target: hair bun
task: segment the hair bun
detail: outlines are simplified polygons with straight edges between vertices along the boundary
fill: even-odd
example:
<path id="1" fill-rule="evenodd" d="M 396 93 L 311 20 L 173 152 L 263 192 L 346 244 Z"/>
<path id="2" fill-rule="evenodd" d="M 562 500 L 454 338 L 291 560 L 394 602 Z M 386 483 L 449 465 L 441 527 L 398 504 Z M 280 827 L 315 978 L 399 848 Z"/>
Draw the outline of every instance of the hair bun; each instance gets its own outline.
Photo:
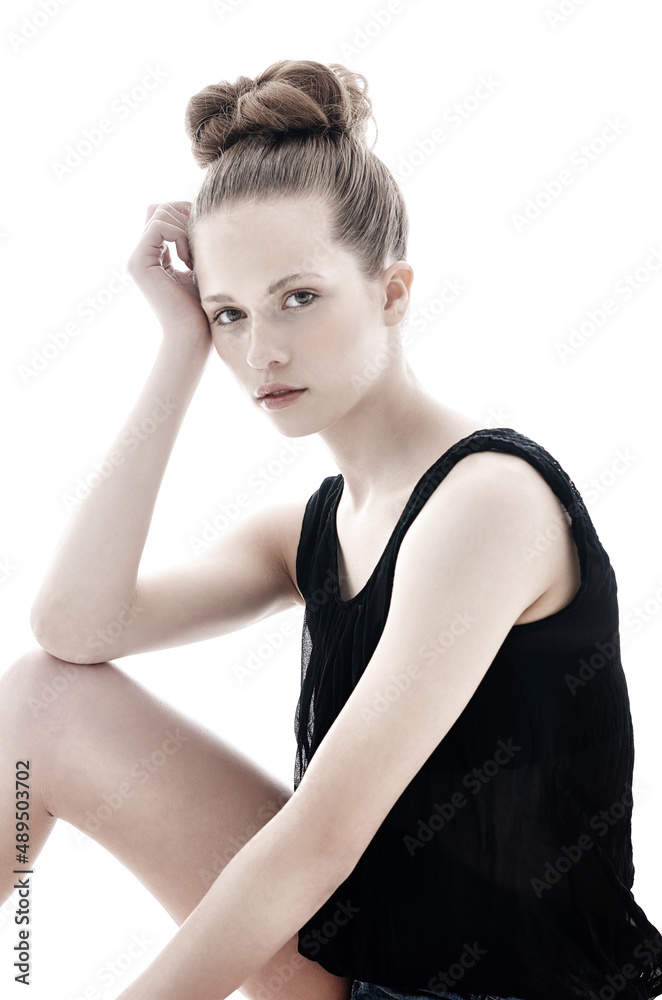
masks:
<path id="1" fill-rule="evenodd" d="M 241 76 L 233 83 L 225 81 L 207 86 L 189 100 L 185 117 L 186 132 L 191 141 L 193 156 L 201 167 L 209 166 L 225 150 L 241 140 L 259 136 L 273 142 L 294 134 L 326 134 L 338 136 L 351 134 L 361 141 L 365 140 L 367 123 L 372 114 L 372 103 L 367 94 L 367 82 L 364 76 L 337 63 L 326 65 L 315 61 L 297 60 L 282 60 L 271 65 L 254 79 Z"/>

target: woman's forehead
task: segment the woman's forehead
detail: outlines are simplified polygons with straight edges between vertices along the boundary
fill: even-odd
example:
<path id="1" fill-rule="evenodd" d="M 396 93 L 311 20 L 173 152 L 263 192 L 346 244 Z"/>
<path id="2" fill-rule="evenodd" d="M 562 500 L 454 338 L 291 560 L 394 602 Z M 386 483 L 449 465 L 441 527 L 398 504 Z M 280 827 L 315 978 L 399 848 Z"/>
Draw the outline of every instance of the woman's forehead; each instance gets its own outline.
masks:
<path id="1" fill-rule="evenodd" d="M 328 202 L 309 193 L 305 194 L 255 199 L 239 199 L 223 203 L 204 215 L 195 214 L 196 229 L 207 228 L 215 229 L 219 226 L 230 226 L 252 222 L 256 224 L 282 223 L 286 221 L 291 223 L 328 224 L 331 216 Z"/>

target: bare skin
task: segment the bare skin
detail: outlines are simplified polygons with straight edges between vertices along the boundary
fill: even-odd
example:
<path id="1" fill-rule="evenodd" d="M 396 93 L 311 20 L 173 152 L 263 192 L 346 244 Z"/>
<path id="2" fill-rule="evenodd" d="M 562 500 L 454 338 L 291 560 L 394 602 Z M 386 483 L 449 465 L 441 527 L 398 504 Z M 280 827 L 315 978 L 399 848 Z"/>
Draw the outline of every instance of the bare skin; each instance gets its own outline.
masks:
<path id="1" fill-rule="evenodd" d="M 346 481 L 337 517 L 341 597 L 347 599 L 359 591 L 369 577 L 417 480 L 442 452 L 479 425 L 439 403 L 419 386 L 397 346 L 398 325 L 406 312 L 412 271 L 405 262 L 392 262 L 380 282 L 366 285 L 349 256 L 335 250 L 313 269 L 326 275 L 324 281 L 296 281 L 269 299 L 263 291 L 271 280 L 298 270 L 297 261 L 310 258 L 327 222 L 323 205 L 307 204 L 303 213 L 287 202 L 234 208 L 205 221 L 195 236 L 196 276 L 172 269 L 166 243 L 174 240 L 182 259 L 190 261 L 185 202 L 149 208 L 146 229 L 129 267 L 163 326 L 163 342 L 148 382 L 125 426 L 152 410 L 155 398 L 167 399 L 172 411 L 135 453 L 128 450 L 112 476 L 74 512 L 33 606 L 33 629 L 42 648 L 28 652 L 0 676 L 0 748 L 3 761 L 14 761 L 18 748 L 33 759 L 31 861 L 37 857 L 58 816 L 92 836 L 128 867 L 181 925 L 207 892 L 198 869 L 221 870 L 237 850 L 285 804 L 292 792 L 218 736 L 196 725 L 138 685 L 111 659 L 222 635 L 304 602 L 296 582 L 296 552 L 307 497 L 250 514 L 197 560 L 156 573 L 140 574 L 140 560 L 160 482 L 180 426 L 212 348 L 246 389 L 253 407 L 258 384 L 278 380 L 307 389 L 294 405 L 265 413 L 287 437 L 321 433 Z M 240 986 L 246 997 L 297 1000 L 348 1000 L 351 979 L 335 976 L 298 954 L 296 935 Z M 568 527 L 545 555 L 539 595 L 523 610 L 516 624 L 541 619 L 568 604 L 580 583 L 576 549 Z M 168 762 L 96 828 L 92 819 L 102 799 L 127 781 L 135 761 L 160 747 L 170 739 Z M 13 862 L 7 851 L 14 828 L 12 803 L 0 800 L 0 901 L 11 893 Z M 504 462 L 521 463 L 538 492 L 542 517 L 559 516 L 560 504 L 540 475 L 521 458 L 502 455 Z M 71 681 L 45 712 L 33 713 L 29 700 L 66 667 Z M 356 389 L 351 380 L 377 352 L 386 350 L 394 360 L 378 377 Z M 123 606 L 143 609 L 115 635 L 105 638 Z M 320 294 L 318 305 L 285 305 L 299 288 Z M 274 977 L 284 965 L 292 971 L 285 990 L 273 992 Z M 232 330 L 219 327 L 216 314 L 225 307 L 227 320 L 245 316 Z M 231 291 L 235 302 L 203 302 L 222 288 Z M 189 817 L 194 806 L 198 830 L 192 846 Z M 109 532 L 123 543 L 108 547 Z M 481 453 L 460 462 L 482 461 Z"/>
<path id="2" fill-rule="evenodd" d="M 198 871 L 219 872 L 246 841 L 280 809 L 292 792 L 217 735 L 203 729 L 144 689 L 113 663 L 68 666 L 78 672 L 60 696 L 35 718 L 29 703 L 67 664 L 40 649 L 22 655 L 0 678 L 2 757 L 13 761 L 20 746 L 31 760 L 30 860 L 33 865 L 59 816 L 104 846 L 141 881 L 180 926 L 208 891 Z M 244 983 L 240 992 L 255 1000 L 273 997 L 279 1000 L 313 1000 L 317 997 L 341 1000 L 349 996 L 350 980 L 328 974 L 319 964 L 299 955 L 295 936 L 263 968 Z M 2 838 L 0 899 L 8 898 L 17 876 L 12 874 L 14 817 L 3 800 L 0 815 L 0 834 Z M 170 757 L 143 782 L 132 777 L 136 762 L 160 749 L 170 735 Z M 97 813 L 105 798 L 127 783 L 135 788 L 119 810 Z M 191 836 L 191 818 L 195 815 L 195 836 Z M 281 981 L 288 980 L 286 989 L 277 989 Z"/>

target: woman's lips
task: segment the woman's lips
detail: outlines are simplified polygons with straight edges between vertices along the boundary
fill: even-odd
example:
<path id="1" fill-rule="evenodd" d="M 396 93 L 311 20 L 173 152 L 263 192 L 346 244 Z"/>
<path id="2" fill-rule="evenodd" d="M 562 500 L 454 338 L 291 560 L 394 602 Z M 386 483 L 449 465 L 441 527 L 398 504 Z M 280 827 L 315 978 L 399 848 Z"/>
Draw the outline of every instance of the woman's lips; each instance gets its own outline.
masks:
<path id="1" fill-rule="evenodd" d="M 300 398 L 306 390 L 305 388 L 297 390 L 289 390 L 266 395 L 260 398 L 260 403 L 266 408 L 271 410 L 284 408 L 290 405 Z"/>

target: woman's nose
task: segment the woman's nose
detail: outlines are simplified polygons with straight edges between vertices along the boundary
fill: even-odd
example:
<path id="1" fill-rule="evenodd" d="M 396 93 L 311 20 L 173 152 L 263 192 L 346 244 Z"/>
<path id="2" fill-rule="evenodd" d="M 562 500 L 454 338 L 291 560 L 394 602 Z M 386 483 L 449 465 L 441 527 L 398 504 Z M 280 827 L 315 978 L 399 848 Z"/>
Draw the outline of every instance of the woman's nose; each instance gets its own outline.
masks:
<path id="1" fill-rule="evenodd" d="M 249 330 L 246 354 L 246 361 L 249 366 L 259 369 L 266 369 L 273 362 L 284 363 L 289 360 L 289 352 L 283 331 L 278 331 L 273 323 L 269 323 L 263 317 L 252 321 Z"/>

